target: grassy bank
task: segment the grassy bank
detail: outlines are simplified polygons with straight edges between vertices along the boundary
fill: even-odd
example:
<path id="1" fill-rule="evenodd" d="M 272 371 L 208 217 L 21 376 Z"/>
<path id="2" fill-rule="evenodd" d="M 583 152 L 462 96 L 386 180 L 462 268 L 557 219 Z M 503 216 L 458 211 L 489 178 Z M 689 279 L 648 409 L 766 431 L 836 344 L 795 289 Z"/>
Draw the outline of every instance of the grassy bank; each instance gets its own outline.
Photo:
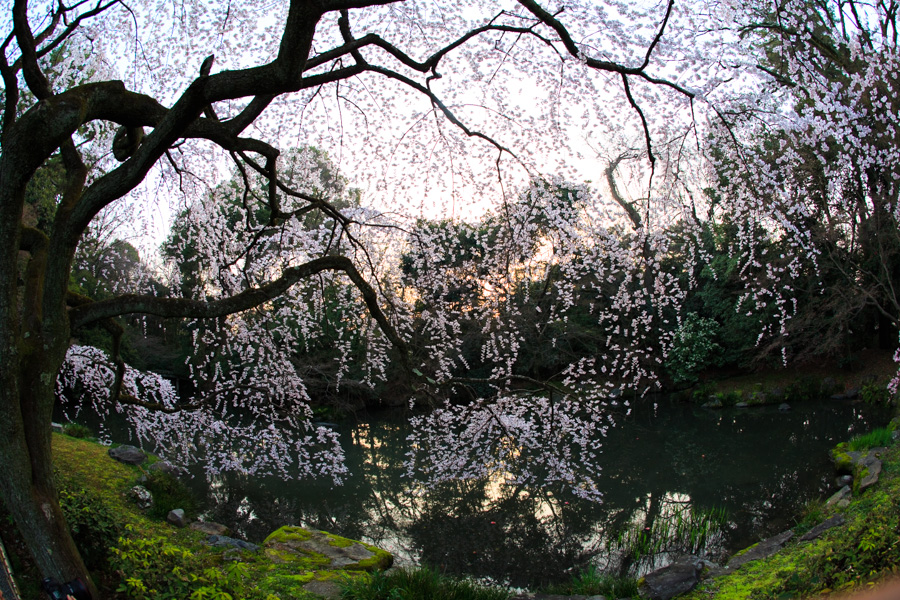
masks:
<path id="1" fill-rule="evenodd" d="M 329 534 L 312 532 L 297 528 L 282 528 L 270 536 L 269 543 L 257 552 L 210 546 L 204 543 L 208 534 L 188 528 L 177 528 L 164 521 L 168 507 L 140 510 L 128 491 L 147 475 L 158 482 L 154 489 L 164 503 L 181 505 L 188 501 L 187 491 L 173 479 L 168 479 L 144 468 L 120 463 L 107 456 L 108 448 L 85 440 L 53 434 L 54 463 L 59 477 L 62 504 L 77 543 L 105 598 L 128 598 L 137 600 L 180 599 L 312 600 L 321 596 L 306 589 L 311 583 L 335 590 L 338 583 L 368 577 L 362 570 L 332 569 L 327 558 L 317 552 L 293 551 L 289 544 L 315 536 L 322 543 L 336 547 L 350 546 L 357 542 Z M 39 585 L 40 579 L 8 518 L 0 532 L 10 553 L 23 600 L 43 600 Z M 379 550 L 362 568 L 376 568 L 389 562 L 389 554 Z"/>
<path id="2" fill-rule="evenodd" d="M 746 564 L 735 572 L 707 580 L 683 599 L 688 600 L 754 600 L 817 597 L 835 593 L 856 592 L 874 587 L 900 573 L 900 491 L 900 446 L 893 444 L 882 455 L 882 472 L 878 483 L 870 489 L 855 494 L 849 505 L 842 508 L 817 505 L 808 517 L 797 524 L 794 540 L 774 556 Z M 806 542 L 799 541 L 799 535 L 824 519 L 841 514 L 846 521 L 843 525 L 829 530 L 817 540 Z M 884 443 L 884 434 L 868 437 L 868 443 Z M 861 437 L 854 445 L 861 450 L 868 446 L 866 437 Z"/>

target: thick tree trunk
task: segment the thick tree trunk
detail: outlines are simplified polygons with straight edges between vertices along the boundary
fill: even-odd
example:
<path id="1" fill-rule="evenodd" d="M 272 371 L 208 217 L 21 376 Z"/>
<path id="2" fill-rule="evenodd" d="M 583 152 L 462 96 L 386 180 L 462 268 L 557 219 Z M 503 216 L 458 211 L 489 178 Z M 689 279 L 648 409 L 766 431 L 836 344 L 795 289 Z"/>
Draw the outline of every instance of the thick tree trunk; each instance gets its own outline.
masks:
<path id="1" fill-rule="evenodd" d="M 100 597 L 74 542 L 60 507 L 53 474 L 50 426 L 57 361 L 48 360 L 39 368 L 0 373 L 2 424 L 0 428 L 0 455 L 6 460 L 0 461 L 0 478 L 4 482 L 2 490 L 4 503 L 12 515 L 43 577 L 50 577 L 62 583 L 80 577 L 88 587 L 95 599 Z M 34 359 L 25 362 L 38 366 Z"/>
<path id="2" fill-rule="evenodd" d="M 5 505 L 13 517 L 42 575 L 63 582 L 79 577 L 87 584 L 94 598 L 99 596 L 72 538 L 60 508 L 53 476 L 50 432 L 56 377 L 68 346 L 68 328 L 64 305 L 58 304 L 52 321 L 55 333 L 49 335 L 44 331 L 39 286 L 20 286 L 19 254 L 21 194 L 0 191 L 0 239 L 4 240 L 0 261 L 0 491 Z"/>

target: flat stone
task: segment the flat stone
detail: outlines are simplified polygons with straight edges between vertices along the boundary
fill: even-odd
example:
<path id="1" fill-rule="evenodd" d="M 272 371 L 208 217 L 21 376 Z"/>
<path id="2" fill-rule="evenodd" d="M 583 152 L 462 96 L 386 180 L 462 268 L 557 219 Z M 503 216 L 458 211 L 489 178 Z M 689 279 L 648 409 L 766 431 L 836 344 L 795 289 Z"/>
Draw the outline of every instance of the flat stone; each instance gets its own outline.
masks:
<path id="1" fill-rule="evenodd" d="M 167 522 L 177 527 L 181 528 L 186 527 L 187 523 L 183 509 L 178 508 L 170 511 L 167 516 Z"/>
<path id="2" fill-rule="evenodd" d="M 730 570 L 717 564 L 707 560 L 702 560 L 701 563 L 702 568 L 701 575 L 701 579 L 706 579 L 715 578 L 728 573 Z"/>
<path id="3" fill-rule="evenodd" d="M 639 589 L 641 596 L 653 600 L 667 600 L 691 590 L 699 583 L 702 570 L 702 561 L 695 557 L 687 557 L 646 575 Z"/>
<path id="4" fill-rule="evenodd" d="M 229 528 L 218 523 L 212 522 L 198 521 L 191 523 L 190 528 L 193 530 L 198 531 L 207 535 L 223 536 L 227 536 L 230 532 Z"/>
<path id="5" fill-rule="evenodd" d="M 749 407 L 749 403 L 745 402 L 739 402 L 734 405 L 737 408 L 745 408 Z"/>
<path id="6" fill-rule="evenodd" d="M 879 479 L 882 468 L 882 464 L 880 460 L 873 458 L 868 458 L 859 464 L 864 470 L 860 471 L 864 474 L 859 483 L 859 490 L 862 491 L 874 485 Z"/>
<path id="7" fill-rule="evenodd" d="M 842 526 L 845 522 L 845 518 L 841 515 L 836 515 L 824 521 L 799 538 L 800 542 L 807 541 L 811 541 L 817 539 L 826 531 L 835 527 Z"/>
<path id="8" fill-rule="evenodd" d="M 147 455 L 140 449 L 130 445 L 122 445 L 108 450 L 109 456 L 114 459 L 126 464 L 132 464 L 137 465 L 141 464 L 147 460 Z"/>
<path id="9" fill-rule="evenodd" d="M 239 539 L 222 535 L 214 534 L 208 536 L 204 543 L 211 546 L 220 547 L 231 547 L 243 550 L 253 551 L 254 552 L 260 549 L 258 545 Z"/>
<path id="10" fill-rule="evenodd" d="M 341 597 L 341 589 L 339 585 L 332 581 L 314 580 L 303 586 L 304 591 L 314 594 L 327 599 L 337 599 Z"/>
<path id="11" fill-rule="evenodd" d="M 751 547 L 742 553 L 731 558 L 727 565 L 729 569 L 737 569 L 749 562 L 769 557 L 781 550 L 784 546 L 795 534 L 791 529 L 766 539 Z"/>
<path id="12" fill-rule="evenodd" d="M 791 406 L 787 403 L 783 403 L 779 405 L 778 410 L 782 412 L 787 412 L 791 410 Z"/>
<path id="13" fill-rule="evenodd" d="M 851 489 L 849 485 L 845 485 L 829 498 L 826 502 L 826 506 L 830 506 L 838 504 L 841 500 L 849 499 L 852 495 Z"/>

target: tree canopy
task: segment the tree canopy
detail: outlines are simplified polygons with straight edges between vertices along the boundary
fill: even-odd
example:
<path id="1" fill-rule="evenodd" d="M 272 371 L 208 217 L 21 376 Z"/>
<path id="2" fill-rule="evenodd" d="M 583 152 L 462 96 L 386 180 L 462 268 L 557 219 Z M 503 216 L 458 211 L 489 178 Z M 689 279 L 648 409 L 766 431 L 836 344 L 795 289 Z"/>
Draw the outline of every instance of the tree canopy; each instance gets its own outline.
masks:
<path id="1" fill-rule="evenodd" d="M 206 459 L 211 469 L 278 470 L 293 461 L 311 474 L 339 477 L 344 467 L 335 435 L 311 423 L 309 381 L 316 377 L 327 391 L 353 382 L 399 402 L 429 404 L 435 409 L 415 420 L 418 453 L 409 463 L 439 479 L 507 469 L 510 481 L 557 480 L 592 498 L 600 492 L 595 448 L 625 390 L 640 395 L 707 365 L 717 335 L 754 342 L 761 353 L 794 356 L 806 307 L 829 306 L 830 331 L 840 332 L 864 310 L 890 339 L 897 334 L 898 101 L 895 8 L 846 2 L 585 3 L 304 0 L 242 6 L 214 2 L 92 1 L 72 4 L 15 0 L 3 16 L 3 113 L 0 129 L 0 475 L 4 498 L 44 575 L 62 580 L 88 576 L 60 511 L 52 474 L 49 424 L 58 388 L 80 387 L 101 410 L 119 409 L 172 460 Z M 135 372 L 122 361 L 122 319 L 186 319 L 196 394 L 179 399 L 159 376 Z M 156 212 L 174 215 L 164 248 L 153 268 L 139 263 L 154 248 L 101 236 L 104 216 L 128 213 L 131 223 L 151 223 Z M 109 354 L 70 342 L 90 327 L 109 335 Z M 852 300 L 843 313 L 820 297 L 836 281 Z M 312 351 L 323 338 L 335 351 L 317 364 Z M 224 447 L 207 436 L 228 429 L 235 447 Z M 578 440 L 578 456 L 555 450 L 563 439 Z"/>

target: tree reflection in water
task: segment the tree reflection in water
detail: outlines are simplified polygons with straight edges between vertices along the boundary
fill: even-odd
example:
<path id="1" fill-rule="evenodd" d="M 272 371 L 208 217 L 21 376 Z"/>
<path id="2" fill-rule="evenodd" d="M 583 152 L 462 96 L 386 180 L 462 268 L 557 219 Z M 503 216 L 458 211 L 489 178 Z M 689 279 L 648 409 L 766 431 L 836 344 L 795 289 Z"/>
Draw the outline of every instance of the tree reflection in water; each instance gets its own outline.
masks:
<path id="1" fill-rule="evenodd" d="M 487 477 L 428 485 L 407 475 L 408 427 L 403 417 L 382 415 L 339 426 L 350 474 L 343 486 L 335 487 L 329 482 L 285 481 L 275 477 L 224 475 L 207 482 L 202 476 L 194 479 L 199 491 L 208 492 L 210 508 L 207 518 L 229 525 L 238 533 L 256 542 L 284 524 L 301 524 L 376 543 L 403 560 L 426 563 L 450 573 L 464 574 L 519 586 L 559 581 L 590 564 L 606 570 L 637 573 L 665 564 L 674 553 L 692 549 L 714 560 L 792 525 L 792 520 L 805 502 L 828 492 L 834 482 L 826 451 L 837 442 L 885 422 L 886 415 L 866 406 L 828 403 L 797 405 L 791 413 L 780 413 L 772 407 L 710 411 L 679 404 L 660 406 L 647 402 L 619 421 L 602 442 L 601 503 L 578 497 L 558 483 L 546 486 L 511 482 L 501 470 Z M 707 534 L 702 543 L 685 532 L 684 522 L 693 519 Z M 637 561 L 632 551 L 636 541 L 662 552 Z"/>

